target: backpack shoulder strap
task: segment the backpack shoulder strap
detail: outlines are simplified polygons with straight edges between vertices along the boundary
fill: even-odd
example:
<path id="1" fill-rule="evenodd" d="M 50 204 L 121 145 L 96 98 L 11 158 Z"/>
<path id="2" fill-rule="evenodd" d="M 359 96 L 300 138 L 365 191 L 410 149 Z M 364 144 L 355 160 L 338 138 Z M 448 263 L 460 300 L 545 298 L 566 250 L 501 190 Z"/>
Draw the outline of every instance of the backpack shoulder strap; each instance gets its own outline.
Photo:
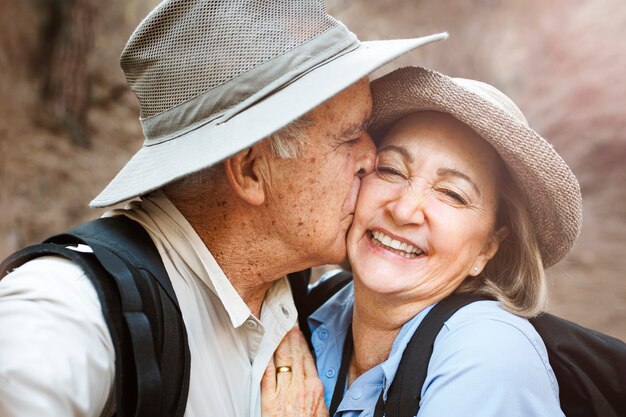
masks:
<path id="1" fill-rule="evenodd" d="M 305 312 L 308 317 L 325 303 L 329 299 L 352 281 L 353 277 L 352 273 L 348 271 L 342 271 L 337 274 L 327 279 L 316 286 L 310 291 L 307 300 Z"/>
<path id="2" fill-rule="evenodd" d="M 45 241 L 67 245 L 82 243 L 90 246 L 98 259 L 100 254 L 104 259 L 109 259 L 104 252 L 111 252 L 138 269 L 151 273 L 174 304 L 180 310 L 171 282 L 166 272 L 159 254 L 150 237 L 143 227 L 138 223 L 124 216 L 115 216 L 106 218 L 99 218 L 83 224 L 67 232 L 50 237 Z M 107 266 L 107 261 L 102 263 Z"/>
<path id="3" fill-rule="evenodd" d="M 123 340 L 128 339 L 127 332 L 124 325 L 124 316 L 118 291 L 109 274 L 92 253 L 79 252 L 57 244 L 49 242 L 28 247 L 14 253 L 5 260 L 0 267 L 3 276 L 27 262 L 43 256 L 54 256 L 63 258 L 71 261 L 81 268 L 94 287 L 98 296 L 103 314 L 113 343 L 115 354 L 115 368 L 117 416 L 132 415 L 123 412 L 136 402 L 130 399 L 124 388 L 133 385 L 135 369 L 133 363 L 126 358 L 132 358 L 131 344 Z"/>
<path id="4" fill-rule="evenodd" d="M 8 271 L 36 257 L 49 255 L 60 256 L 72 261 L 82 268 L 95 287 L 114 344 L 116 357 L 116 373 L 115 377 L 117 416 L 172 416 L 181 417 L 184 413 L 188 393 L 190 358 L 186 332 L 178 303 L 170 281 L 157 250 L 147 232 L 137 223 L 123 216 L 92 220 L 65 233 L 51 237 L 43 244 L 24 249 L 11 256 L 1 265 L 2 271 Z M 66 245 L 86 244 L 93 250 L 93 254 L 66 249 Z"/>
<path id="5" fill-rule="evenodd" d="M 433 351 L 434 342 L 445 322 L 459 309 L 473 302 L 486 299 L 482 296 L 466 294 L 454 294 L 445 298 L 432 308 L 420 324 L 404 351 L 394 379 L 389 389 L 387 401 L 383 401 L 383 393 L 381 392 L 375 409 L 374 416 L 379 417 L 409 417 L 417 414 L 421 397 L 421 390 L 427 375 L 428 364 Z"/>
<path id="6" fill-rule="evenodd" d="M 158 415 L 181 417 L 184 413 L 189 389 L 190 357 L 186 331 L 177 298 L 158 251 L 145 229 L 138 223 L 124 216 L 115 216 L 91 221 L 60 235 L 53 236 L 49 241 L 64 244 L 82 243 L 90 246 L 98 260 L 113 278 L 118 289 L 133 355 L 130 359 L 136 372 L 136 389 L 129 387 L 118 390 L 118 397 L 129 397 L 123 400 L 125 410 L 132 410 L 134 401 L 136 410 L 127 415 L 148 416 Z M 136 398 L 131 394 L 136 392 Z"/>

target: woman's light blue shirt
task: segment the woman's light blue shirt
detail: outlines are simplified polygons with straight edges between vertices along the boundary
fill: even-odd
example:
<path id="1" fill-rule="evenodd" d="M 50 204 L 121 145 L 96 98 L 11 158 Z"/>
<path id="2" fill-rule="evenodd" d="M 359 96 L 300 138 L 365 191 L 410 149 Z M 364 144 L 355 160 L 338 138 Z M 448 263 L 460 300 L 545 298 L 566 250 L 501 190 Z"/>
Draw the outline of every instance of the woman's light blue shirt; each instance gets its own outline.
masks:
<path id="1" fill-rule="evenodd" d="M 467 416 L 494 417 L 534 417 L 564 416 L 559 405 L 557 381 L 549 364 L 546 348 L 539 335 L 528 321 L 505 311 L 494 301 L 479 301 L 462 308 L 447 321 L 436 339 L 425 382 L 422 388 L 419 417 Z M 325 402 L 329 405 L 333 394 L 340 365 L 343 343 L 352 319 L 353 301 L 353 286 L 351 282 L 309 317 L 309 322 L 312 332 L 312 340 L 317 359 L 318 372 L 325 388 Z M 386 391 L 393 380 L 404 349 L 432 305 L 403 325 L 393 344 L 389 359 L 363 374 L 352 383 L 346 392 L 335 416 L 348 417 L 372 416 L 382 388 Z"/>

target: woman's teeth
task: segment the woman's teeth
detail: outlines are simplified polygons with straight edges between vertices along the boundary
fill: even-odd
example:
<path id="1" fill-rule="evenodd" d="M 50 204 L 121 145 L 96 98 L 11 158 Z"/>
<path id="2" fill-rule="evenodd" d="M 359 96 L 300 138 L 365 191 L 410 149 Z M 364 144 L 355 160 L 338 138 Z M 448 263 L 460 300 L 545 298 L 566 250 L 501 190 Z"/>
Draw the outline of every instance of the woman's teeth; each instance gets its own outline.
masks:
<path id="1" fill-rule="evenodd" d="M 414 258 L 422 254 L 424 252 L 416 247 L 412 245 L 405 242 L 401 242 L 379 231 L 371 231 L 371 239 L 373 243 L 379 246 L 383 247 L 407 258 Z"/>

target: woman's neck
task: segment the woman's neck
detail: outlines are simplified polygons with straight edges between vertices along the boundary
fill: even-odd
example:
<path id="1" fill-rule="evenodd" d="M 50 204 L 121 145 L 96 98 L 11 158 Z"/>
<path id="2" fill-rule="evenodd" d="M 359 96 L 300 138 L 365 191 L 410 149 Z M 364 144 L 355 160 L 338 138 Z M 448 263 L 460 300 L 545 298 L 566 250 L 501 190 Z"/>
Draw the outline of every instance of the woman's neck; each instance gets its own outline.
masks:
<path id="1" fill-rule="evenodd" d="M 354 343 L 353 355 L 351 359 L 348 378 L 350 384 L 365 372 L 386 360 L 389 356 L 393 344 L 402 326 L 430 304 L 430 301 L 408 303 L 404 300 L 399 300 L 392 296 L 372 293 L 355 282 L 354 288 L 355 296 L 353 315 L 352 331 Z"/>
<path id="2" fill-rule="evenodd" d="M 397 328 L 390 328 L 380 327 L 370 322 L 359 319 L 355 309 L 352 327 L 352 333 L 354 341 L 354 348 L 349 369 L 348 377 L 350 385 L 357 378 L 364 373 L 387 359 L 394 341 L 399 331 L 401 326 Z"/>

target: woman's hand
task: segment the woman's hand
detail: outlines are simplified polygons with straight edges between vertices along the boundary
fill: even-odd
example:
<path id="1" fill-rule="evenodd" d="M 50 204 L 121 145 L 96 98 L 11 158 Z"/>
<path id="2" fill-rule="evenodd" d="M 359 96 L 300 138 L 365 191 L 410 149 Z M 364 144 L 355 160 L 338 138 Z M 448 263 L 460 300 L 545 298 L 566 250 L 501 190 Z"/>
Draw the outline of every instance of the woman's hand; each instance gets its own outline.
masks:
<path id="1" fill-rule="evenodd" d="M 322 384 L 318 377 L 314 361 L 309 351 L 308 346 L 299 328 L 294 327 L 285 337 L 277 349 L 264 374 L 261 385 L 262 397 L 262 417 L 327 417 L 329 413 L 324 401 L 324 394 Z"/>

